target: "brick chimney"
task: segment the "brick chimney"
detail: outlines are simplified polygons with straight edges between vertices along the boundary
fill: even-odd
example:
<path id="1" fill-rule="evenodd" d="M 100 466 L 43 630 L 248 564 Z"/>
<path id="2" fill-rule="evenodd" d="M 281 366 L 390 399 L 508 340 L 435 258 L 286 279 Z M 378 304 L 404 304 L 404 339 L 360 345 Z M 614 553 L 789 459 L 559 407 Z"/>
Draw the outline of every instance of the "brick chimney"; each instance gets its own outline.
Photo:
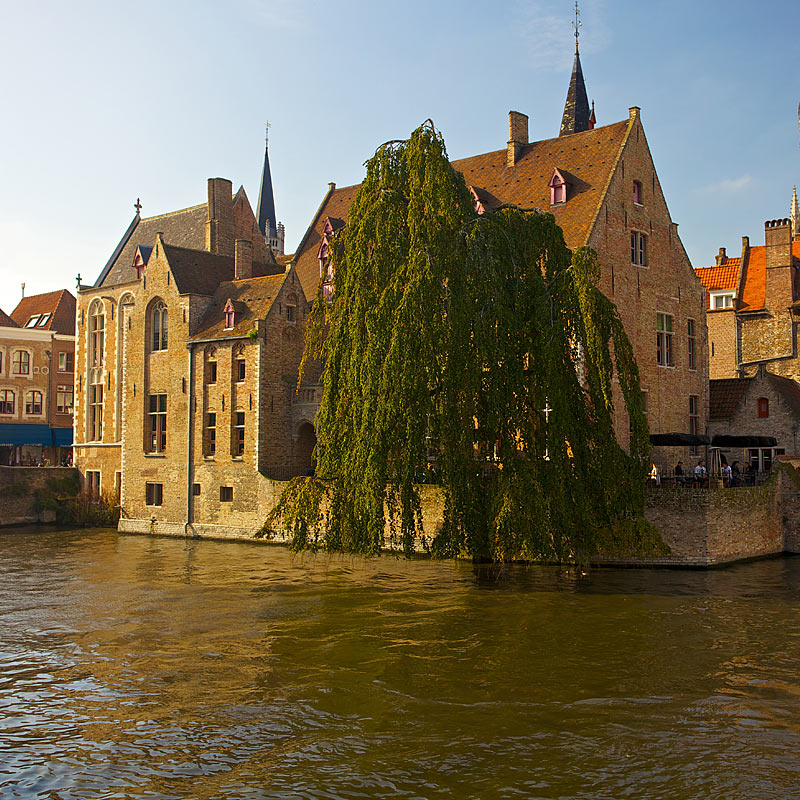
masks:
<path id="1" fill-rule="evenodd" d="M 766 293 L 765 304 L 768 311 L 775 312 L 782 311 L 789 307 L 794 301 L 793 290 L 793 271 L 791 249 L 791 227 L 789 218 L 766 221 L 765 226 L 766 266 Z"/>
<path id="2" fill-rule="evenodd" d="M 716 264 L 718 266 L 722 265 L 727 259 L 726 248 L 720 247 L 718 253 L 715 258 Z"/>
<path id="3" fill-rule="evenodd" d="M 509 139 L 507 147 L 507 165 L 514 166 L 518 160 L 521 154 L 522 148 L 529 143 L 528 116 L 516 111 L 509 111 Z"/>
<path id="4" fill-rule="evenodd" d="M 252 277 L 253 273 L 253 246 L 251 241 L 244 239 L 235 239 L 235 279 L 239 280 Z"/>
<path id="5" fill-rule="evenodd" d="M 234 256 L 234 229 L 233 216 L 232 185 L 231 181 L 221 178 L 209 178 L 208 183 L 208 215 L 206 225 L 206 249 L 210 252 L 221 255 Z"/>

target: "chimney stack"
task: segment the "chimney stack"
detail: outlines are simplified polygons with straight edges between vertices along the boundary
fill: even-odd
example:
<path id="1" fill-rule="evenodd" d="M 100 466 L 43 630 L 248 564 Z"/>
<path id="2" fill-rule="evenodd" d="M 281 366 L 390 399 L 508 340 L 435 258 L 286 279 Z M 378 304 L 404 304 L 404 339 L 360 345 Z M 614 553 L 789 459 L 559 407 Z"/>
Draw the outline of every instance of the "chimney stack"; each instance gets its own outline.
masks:
<path id="1" fill-rule="evenodd" d="M 516 111 L 509 111 L 509 139 L 507 147 L 507 162 L 508 166 L 514 166 L 517 162 L 519 158 L 523 147 L 529 143 L 529 130 L 528 126 L 529 120 L 528 116 Z"/>
<path id="2" fill-rule="evenodd" d="M 772 220 L 765 222 L 766 278 L 766 290 L 765 305 L 768 311 L 774 312 L 784 311 L 794 302 L 793 289 L 793 277 L 791 233 L 790 219 Z"/>
<path id="3" fill-rule="evenodd" d="M 206 248 L 209 252 L 221 255 L 234 256 L 234 235 L 232 189 L 231 181 L 221 178 L 209 178 L 208 183 L 208 213 L 206 225 Z"/>
<path id="4" fill-rule="evenodd" d="M 718 266 L 722 265 L 725 260 L 727 259 L 726 248 L 720 247 L 718 253 L 716 257 L 716 265 Z"/>
<path id="5" fill-rule="evenodd" d="M 235 254 L 234 258 L 235 274 L 235 279 L 239 280 L 252 277 L 253 273 L 253 246 L 251 240 L 241 239 L 235 239 Z"/>

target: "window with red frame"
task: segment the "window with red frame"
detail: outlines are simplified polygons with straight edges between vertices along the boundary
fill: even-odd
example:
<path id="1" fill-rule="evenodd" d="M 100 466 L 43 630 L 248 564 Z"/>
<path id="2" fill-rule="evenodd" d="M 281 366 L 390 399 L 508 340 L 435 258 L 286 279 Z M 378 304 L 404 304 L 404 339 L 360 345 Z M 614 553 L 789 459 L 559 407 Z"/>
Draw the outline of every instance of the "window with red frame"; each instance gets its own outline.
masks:
<path id="1" fill-rule="evenodd" d="M 758 418 L 765 418 L 769 417 L 769 400 L 763 397 L 757 399 L 757 414 Z"/>

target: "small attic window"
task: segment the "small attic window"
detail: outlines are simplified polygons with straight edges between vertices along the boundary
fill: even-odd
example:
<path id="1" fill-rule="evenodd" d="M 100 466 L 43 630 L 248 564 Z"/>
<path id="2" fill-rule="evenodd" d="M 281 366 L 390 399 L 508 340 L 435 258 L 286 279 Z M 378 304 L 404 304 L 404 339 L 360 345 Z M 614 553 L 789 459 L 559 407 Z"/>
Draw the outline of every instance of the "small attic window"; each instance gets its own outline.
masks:
<path id="1" fill-rule="evenodd" d="M 554 172 L 549 185 L 551 192 L 551 197 L 550 199 L 551 205 L 562 204 L 567 201 L 567 183 L 557 168 Z"/>
<path id="2" fill-rule="evenodd" d="M 641 205 L 643 201 L 642 186 L 641 182 L 634 180 L 633 183 L 633 202 L 636 204 Z"/>
<path id="3" fill-rule="evenodd" d="M 29 318 L 24 327 L 31 328 L 36 327 L 39 323 L 42 315 L 34 315 Z"/>
<path id="4" fill-rule="evenodd" d="M 231 300 L 229 299 L 226 304 L 224 309 L 225 321 L 225 329 L 230 330 L 234 328 L 235 324 L 235 310 Z"/>

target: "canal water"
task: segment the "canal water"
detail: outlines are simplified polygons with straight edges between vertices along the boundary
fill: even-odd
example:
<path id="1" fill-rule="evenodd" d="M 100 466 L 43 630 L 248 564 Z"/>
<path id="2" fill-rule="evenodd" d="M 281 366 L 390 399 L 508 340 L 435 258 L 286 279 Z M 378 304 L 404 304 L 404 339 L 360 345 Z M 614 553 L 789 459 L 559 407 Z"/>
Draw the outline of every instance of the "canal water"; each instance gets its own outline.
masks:
<path id="1" fill-rule="evenodd" d="M 549 567 L 483 568 L 461 563 L 293 555 L 277 546 L 120 536 L 110 531 L 0 534 L 0 798 L 98 798 L 426 798 L 800 798 L 800 557 L 766 561 L 713 571 L 580 570 Z"/>

